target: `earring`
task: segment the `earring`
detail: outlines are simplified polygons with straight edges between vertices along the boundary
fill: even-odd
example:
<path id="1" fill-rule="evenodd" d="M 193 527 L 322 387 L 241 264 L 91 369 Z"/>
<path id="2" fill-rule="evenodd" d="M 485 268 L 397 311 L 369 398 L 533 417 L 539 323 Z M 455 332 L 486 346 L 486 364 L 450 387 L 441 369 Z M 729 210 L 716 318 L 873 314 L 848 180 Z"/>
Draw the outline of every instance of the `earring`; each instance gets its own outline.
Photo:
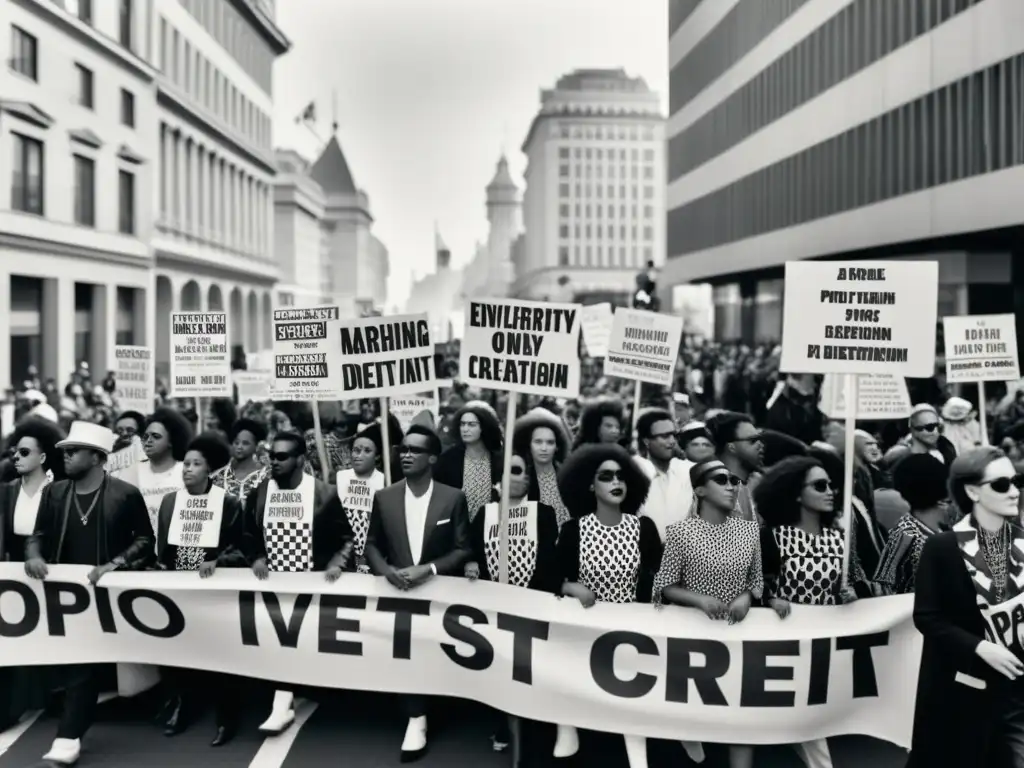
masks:
<path id="1" fill-rule="evenodd" d="M 591 485 L 589 489 L 592 492 L 596 491 L 595 490 L 595 486 L 593 485 Z"/>

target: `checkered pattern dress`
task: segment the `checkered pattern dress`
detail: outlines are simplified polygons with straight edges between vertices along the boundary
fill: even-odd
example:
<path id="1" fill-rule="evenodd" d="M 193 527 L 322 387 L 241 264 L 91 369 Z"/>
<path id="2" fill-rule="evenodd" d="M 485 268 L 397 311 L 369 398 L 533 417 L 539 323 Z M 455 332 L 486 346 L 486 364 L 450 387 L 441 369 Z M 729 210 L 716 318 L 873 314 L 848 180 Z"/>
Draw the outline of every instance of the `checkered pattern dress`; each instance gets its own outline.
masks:
<path id="1" fill-rule="evenodd" d="M 312 570 L 313 535 L 312 530 L 315 483 L 313 476 L 304 475 L 298 489 L 303 498 L 304 515 L 302 520 L 272 521 L 266 519 L 266 514 L 270 507 L 270 500 L 273 493 L 279 490 L 275 481 L 271 478 L 268 484 L 264 524 L 264 536 L 269 568 L 274 572 L 307 572 Z"/>

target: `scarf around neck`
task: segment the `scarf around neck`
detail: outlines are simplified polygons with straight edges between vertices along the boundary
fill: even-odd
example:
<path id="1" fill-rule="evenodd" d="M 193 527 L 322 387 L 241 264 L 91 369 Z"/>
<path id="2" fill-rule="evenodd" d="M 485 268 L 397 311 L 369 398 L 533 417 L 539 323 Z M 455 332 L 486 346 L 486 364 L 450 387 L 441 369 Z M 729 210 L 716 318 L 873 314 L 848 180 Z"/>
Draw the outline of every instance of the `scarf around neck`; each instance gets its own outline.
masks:
<path id="1" fill-rule="evenodd" d="M 975 587 L 978 606 L 984 609 L 1010 600 L 1024 593 L 1024 530 L 1014 523 L 1008 523 L 1010 542 L 1007 560 L 1005 593 L 1001 600 L 997 600 L 992 572 L 985 558 L 980 541 L 980 533 L 974 522 L 973 515 L 967 515 L 952 527 L 967 571 Z"/>

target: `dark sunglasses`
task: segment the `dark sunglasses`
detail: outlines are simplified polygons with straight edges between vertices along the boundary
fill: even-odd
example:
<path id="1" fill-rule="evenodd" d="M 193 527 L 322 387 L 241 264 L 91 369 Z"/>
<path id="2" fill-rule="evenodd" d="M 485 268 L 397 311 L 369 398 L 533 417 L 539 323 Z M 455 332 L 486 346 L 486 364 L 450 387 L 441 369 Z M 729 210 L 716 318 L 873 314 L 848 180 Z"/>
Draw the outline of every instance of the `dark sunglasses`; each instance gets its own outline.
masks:
<path id="1" fill-rule="evenodd" d="M 982 485 L 989 485 L 995 493 L 1003 494 L 1009 492 L 1011 485 L 1019 489 L 1024 488 L 1024 475 L 1018 474 L 1011 477 L 1004 476 L 980 483 Z"/>
<path id="2" fill-rule="evenodd" d="M 17 448 L 11 452 L 13 457 L 15 455 L 25 458 L 29 457 L 32 453 L 31 449 L 25 448 Z"/>
<path id="3" fill-rule="evenodd" d="M 624 473 L 620 470 L 603 470 L 596 473 L 596 480 L 603 483 L 608 483 L 615 480 L 624 481 Z"/>
<path id="4" fill-rule="evenodd" d="M 733 487 L 737 487 L 742 483 L 739 477 L 733 474 L 727 474 L 719 473 L 709 476 L 708 479 L 718 485 L 723 487 L 728 486 Z"/>
<path id="5" fill-rule="evenodd" d="M 429 452 L 428 448 L 416 446 L 412 446 L 405 444 L 400 445 L 398 450 L 399 454 L 423 455 Z"/>
<path id="6" fill-rule="evenodd" d="M 828 491 L 834 489 L 830 481 L 826 479 L 819 479 L 812 482 L 805 484 L 805 486 L 810 488 L 817 493 L 825 493 Z"/>
<path id="7" fill-rule="evenodd" d="M 275 461 L 281 463 L 288 461 L 294 458 L 296 458 L 296 454 L 288 452 L 276 452 L 274 453 L 269 453 L 268 455 L 271 461 Z"/>
<path id="8" fill-rule="evenodd" d="M 164 436 L 156 433 L 149 432 L 145 432 L 141 438 L 143 442 L 159 440 Z"/>
<path id="9" fill-rule="evenodd" d="M 510 471 L 510 475 L 515 476 L 521 476 L 527 473 L 524 467 L 518 466 L 511 466 L 509 470 Z"/>
<path id="10" fill-rule="evenodd" d="M 913 428 L 917 431 L 929 432 L 933 432 L 937 431 L 940 427 L 940 422 L 934 422 L 926 424 L 920 425 Z"/>

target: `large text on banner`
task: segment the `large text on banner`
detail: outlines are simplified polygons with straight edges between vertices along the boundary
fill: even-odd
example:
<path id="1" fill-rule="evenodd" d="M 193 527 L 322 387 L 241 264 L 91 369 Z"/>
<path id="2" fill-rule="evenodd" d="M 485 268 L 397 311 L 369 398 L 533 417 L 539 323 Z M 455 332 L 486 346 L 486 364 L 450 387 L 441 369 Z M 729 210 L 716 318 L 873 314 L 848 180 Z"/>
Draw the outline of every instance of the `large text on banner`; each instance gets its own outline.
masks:
<path id="1" fill-rule="evenodd" d="M 340 318 L 339 308 L 334 306 L 276 309 L 273 314 L 273 374 L 270 385 L 273 398 L 283 400 L 310 400 L 339 399 L 341 389 L 337 359 L 330 359 L 332 346 L 329 334 L 329 325 Z"/>
<path id="2" fill-rule="evenodd" d="M 754 609 L 740 625 L 715 622 L 688 608 L 599 604 L 588 611 L 572 600 L 498 584 L 440 577 L 412 592 L 400 593 L 378 577 L 349 574 L 331 586 L 318 574 L 275 574 L 262 583 L 245 570 L 220 569 L 211 580 L 184 573 L 111 573 L 94 590 L 87 582 L 88 567 L 54 566 L 45 582 L 27 580 L 20 564 L 0 564 L 0 665 L 127 662 L 204 669 L 306 685 L 472 698 L 514 715 L 615 733 L 628 723 L 631 731 L 650 737 L 732 743 L 796 743 L 837 734 L 862 733 L 907 746 L 912 728 L 921 640 L 911 621 L 912 596 L 888 597 L 831 608 L 795 607 L 785 621 L 766 609 Z"/>
<path id="3" fill-rule="evenodd" d="M 667 387 L 672 387 L 683 328 L 683 321 L 681 317 L 647 311 L 618 308 L 614 314 L 604 369 L 605 376 L 615 376 Z"/>
<path id="4" fill-rule="evenodd" d="M 786 263 L 781 370 L 794 373 L 884 373 L 908 377 L 929 377 L 934 374 L 938 279 L 938 264 L 932 261 L 822 262 L 800 261 Z"/>
<path id="5" fill-rule="evenodd" d="M 336 360 L 342 389 L 341 398 L 348 400 L 420 393 L 435 388 L 434 348 L 430 338 L 429 323 L 426 313 L 412 315 L 390 316 L 339 320 L 332 323 L 329 330 L 333 352 L 332 360 Z"/>
<path id="6" fill-rule="evenodd" d="M 471 386 L 551 397 L 576 397 L 579 393 L 580 371 L 579 349 L 580 305 L 498 299 L 486 299 L 467 302 L 464 332 L 460 355 L 460 378 Z"/>
<path id="7" fill-rule="evenodd" d="M 171 313 L 171 397 L 201 397 L 232 398 L 232 384 L 226 313 L 222 312 L 193 313 Z"/>
<path id="8" fill-rule="evenodd" d="M 988 315 L 949 316 L 943 318 L 946 371 L 948 383 L 959 383 L 989 381 L 1013 381 L 1020 378 L 1015 319 L 1014 314 Z"/>
<path id="9" fill-rule="evenodd" d="M 116 383 L 116 397 L 120 412 L 131 411 L 147 414 L 153 410 L 155 401 L 155 379 L 152 350 L 148 347 L 116 345 L 114 349 L 114 366 L 113 371 Z"/>

